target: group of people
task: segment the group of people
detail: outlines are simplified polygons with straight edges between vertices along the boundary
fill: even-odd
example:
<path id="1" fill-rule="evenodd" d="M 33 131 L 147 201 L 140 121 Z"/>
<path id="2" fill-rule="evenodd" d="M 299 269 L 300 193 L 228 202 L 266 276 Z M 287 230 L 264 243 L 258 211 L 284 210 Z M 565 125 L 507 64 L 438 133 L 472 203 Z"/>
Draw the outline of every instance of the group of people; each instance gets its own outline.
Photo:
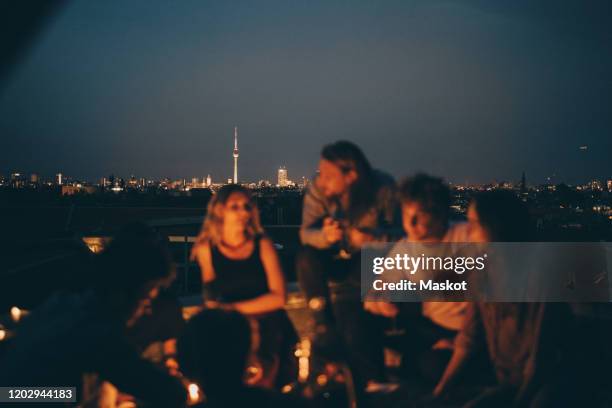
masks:
<path id="1" fill-rule="evenodd" d="M 397 185 L 389 175 L 372 168 L 362 151 L 352 142 L 340 141 L 323 147 L 316 177 L 305 192 L 300 237 L 302 245 L 296 264 L 298 280 L 317 326 L 314 345 L 329 346 L 350 366 L 358 392 L 374 391 L 387 380 L 384 362 L 384 326 L 392 317 L 406 334 L 392 344 L 402 355 L 401 375 L 421 386 L 422 394 L 407 401 L 405 405 L 440 406 L 573 406 L 579 389 L 564 367 L 572 364 L 567 334 L 573 321 L 567 304 L 446 302 L 398 303 L 360 300 L 360 250 L 370 242 L 517 242 L 530 240 L 530 225 L 525 204 L 509 192 L 486 192 L 476 195 L 470 203 L 465 223 L 451 221 L 451 192 L 442 179 L 419 173 Z M 98 280 L 83 292 L 55 295 L 25 319 L 4 355 L 0 356 L 0 385 L 17 386 L 80 385 L 83 373 L 95 373 L 98 385 L 106 382 L 148 406 L 181 407 L 189 401 L 188 380 L 198 383 L 206 398 L 202 406 L 218 407 L 300 405 L 304 402 L 279 393 L 280 387 L 298 378 L 293 350 L 298 337 L 284 308 L 286 299 L 285 279 L 274 243 L 267 237 L 260 223 L 255 199 L 247 188 L 232 184 L 222 187 L 210 201 L 202 228 L 192 249 L 192 258 L 200 267 L 203 286 L 203 311 L 183 325 L 179 307 L 167 306 L 163 329 L 144 337 L 144 322 L 163 296 L 174 275 L 169 253 L 162 239 L 142 224 L 128 225 L 94 261 Z M 140 356 L 147 343 L 178 338 L 171 354 L 178 364 L 170 373 Z M 263 374 L 247 380 L 246 366 L 257 365 Z M 485 375 L 491 367 L 492 379 Z"/>
<path id="2" fill-rule="evenodd" d="M 374 242 L 446 243 L 528 242 L 534 238 L 527 207 L 514 193 L 505 191 L 486 191 L 474 196 L 468 208 L 466 222 L 451 221 L 451 191 L 442 179 L 419 173 L 396 186 L 391 177 L 371 167 L 361 150 L 353 143 L 341 141 L 327 146 L 322 150 L 317 177 L 305 194 L 300 238 L 304 246 L 297 263 L 298 278 L 308 301 L 325 307 L 313 308 L 316 322 L 331 328 L 344 347 L 344 356 L 351 366 L 360 386 L 374 390 L 385 380 L 383 353 L 384 335 L 380 317 L 394 319 L 396 327 L 401 327 L 406 334 L 400 339 L 394 339 L 394 345 L 402 354 L 402 373 L 422 386 L 423 395 L 412 401 L 422 401 L 423 406 L 468 406 L 472 407 L 501 406 L 574 406 L 581 395 L 585 376 L 579 379 L 574 375 L 580 338 L 571 335 L 574 322 L 570 306 L 562 303 L 519 303 L 424 301 L 419 303 L 393 303 L 378 299 L 361 302 L 360 279 L 360 251 L 364 245 Z"/>
<path id="3" fill-rule="evenodd" d="M 166 240 L 142 222 L 125 225 L 100 254 L 93 254 L 83 266 L 83 273 L 92 275 L 86 287 L 54 294 L 19 323 L 14 337 L 8 340 L 0 355 L 0 385 L 15 387 L 76 387 L 72 402 L 46 402 L 48 406 L 69 406 L 111 408 L 138 406 L 167 408 L 191 406 L 222 407 L 243 407 L 246 400 L 258 406 L 281 407 L 291 404 L 300 407 L 301 402 L 279 392 L 280 385 L 295 379 L 293 359 L 277 357 L 292 353 L 297 337 L 283 308 L 285 301 L 285 284 L 277 254 L 270 239 L 264 236 L 248 191 L 236 185 L 219 192 L 211 202 L 203 229 L 193 249 L 194 258 L 201 264 L 205 303 L 202 312 L 185 323 L 181 307 L 169 288 L 176 275 Z M 153 344 L 162 344 L 166 360 L 154 361 L 147 349 Z M 245 369 L 255 363 L 263 374 L 249 380 Z M 28 406 L 24 400 L 20 406 Z"/>

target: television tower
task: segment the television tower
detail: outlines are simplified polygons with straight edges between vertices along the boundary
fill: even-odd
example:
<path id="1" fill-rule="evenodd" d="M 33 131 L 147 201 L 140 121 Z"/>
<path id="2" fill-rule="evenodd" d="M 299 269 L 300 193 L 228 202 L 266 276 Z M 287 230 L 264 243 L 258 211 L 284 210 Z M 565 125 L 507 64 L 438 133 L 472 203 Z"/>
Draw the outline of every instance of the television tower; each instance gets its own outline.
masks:
<path id="1" fill-rule="evenodd" d="M 233 152 L 234 162 L 234 168 L 233 183 L 236 184 L 238 183 L 238 161 L 239 153 L 238 148 L 237 137 L 238 133 L 237 126 L 235 126 L 234 131 L 234 148 Z"/>

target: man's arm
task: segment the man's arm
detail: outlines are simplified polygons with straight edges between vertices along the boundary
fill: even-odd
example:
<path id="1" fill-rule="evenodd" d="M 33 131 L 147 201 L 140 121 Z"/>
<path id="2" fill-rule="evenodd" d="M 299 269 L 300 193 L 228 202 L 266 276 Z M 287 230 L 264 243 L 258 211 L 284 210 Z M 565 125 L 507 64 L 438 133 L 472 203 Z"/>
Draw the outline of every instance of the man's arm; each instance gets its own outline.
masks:
<path id="1" fill-rule="evenodd" d="M 329 216 L 328 212 L 325 206 L 324 199 L 317 190 L 313 182 L 308 188 L 305 194 L 303 203 L 302 222 L 299 233 L 302 245 L 308 245 L 320 249 L 330 248 L 331 244 L 326 238 L 322 228 L 324 219 Z"/>
<path id="2" fill-rule="evenodd" d="M 463 328 L 456 337 L 455 341 L 453 354 L 439 382 L 434 390 L 434 396 L 439 396 L 445 393 L 451 387 L 455 384 L 460 377 L 466 364 L 470 359 L 479 342 L 484 335 L 482 320 L 478 306 L 475 302 L 468 305 L 468 310 L 465 323 Z"/>

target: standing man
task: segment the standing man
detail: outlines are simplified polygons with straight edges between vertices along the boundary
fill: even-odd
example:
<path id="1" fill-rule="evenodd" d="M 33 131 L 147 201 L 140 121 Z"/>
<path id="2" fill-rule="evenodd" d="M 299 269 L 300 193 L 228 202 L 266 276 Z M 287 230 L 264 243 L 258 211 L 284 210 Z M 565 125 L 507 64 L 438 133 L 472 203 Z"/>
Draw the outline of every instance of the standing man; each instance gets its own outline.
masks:
<path id="1" fill-rule="evenodd" d="M 373 328 L 375 317 L 364 311 L 360 298 L 360 251 L 363 245 L 370 242 L 395 240 L 402 234 L 401 217 L 396 197 L 396 187 L 392 177 L 372 168 L 360 148 L 348 141 L 339 141 L 322 148 L 318 175 L 305 193 L 300 237 L 303 248 L 298 256 L 297 267 L 298 279 L 319 324 L 337 334 L 337 340 L 341 341 L 348 360 L 361 384 L 383 379 L 383 359 L 380 330 Z"/>

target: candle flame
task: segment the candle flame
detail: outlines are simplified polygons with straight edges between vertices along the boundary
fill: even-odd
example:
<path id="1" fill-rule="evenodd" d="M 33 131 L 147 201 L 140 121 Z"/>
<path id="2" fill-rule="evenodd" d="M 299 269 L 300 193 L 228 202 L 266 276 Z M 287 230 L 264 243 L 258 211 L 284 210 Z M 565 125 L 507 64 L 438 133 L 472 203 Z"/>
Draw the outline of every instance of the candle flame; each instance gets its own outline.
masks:
<path id="1" fill-rule="evenodd" d="M 188 386 L 189 399 L 190 403 L 195 403 L 199 402 L 201 397 L 200 393 L 200 389 L 198 385 L 194 383 L 190 383 Z"/>

